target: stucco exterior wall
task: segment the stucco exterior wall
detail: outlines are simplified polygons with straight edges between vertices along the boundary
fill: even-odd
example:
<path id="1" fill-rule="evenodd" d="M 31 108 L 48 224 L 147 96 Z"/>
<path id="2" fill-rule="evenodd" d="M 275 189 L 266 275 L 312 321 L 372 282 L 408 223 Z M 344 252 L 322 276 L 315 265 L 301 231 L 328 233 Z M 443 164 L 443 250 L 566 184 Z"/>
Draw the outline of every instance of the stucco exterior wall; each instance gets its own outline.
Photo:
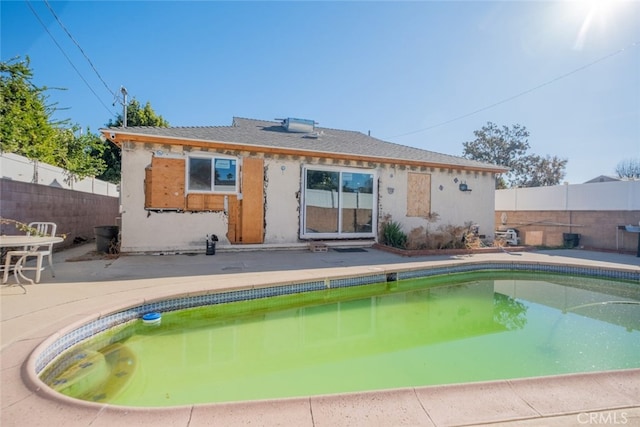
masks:
<path id="1" fill-rule="evenodd" d="M 439 217 L 436 222 L 430 223 L 424 218 L 407 216 L 407 176 L 411 169 L 399 167 L 387 167 L 382 169 L 379 176 L 380 190 L 380 204 L 379 215 L 382 219 L 386 214 L 403 225 L 404 232 L 408 234 L 411 230 L 420 226 L 434 230 L 441 225 L 464 226 L 468 221 L 479 225 L 479 233 L 488 236 L 493 236 L 494 228 L 494 216 L 495 178 L 491 173 L 486 174 L 434 168 L 413 171 L 431 174 L 431 213 L 437 213 Z M 470 191 L 460 191 L 459 183 L 466 183 Z"/>
<path id="2" fill-rule="evenodd" d="M 220 212 L 152 212 L 144 209 L 145 195 L 144 191 L 145 169 L 151 162 L 153 151 L 161 150 L 165 152 L 169 151 L 177 156 L 184 155 L 180 147 L 174 147 L 146 145 L 147 146 L 127 144 L 123 149 L 122 164 L 121 199 L 122 203 L 121 226 L 121 252 L 173 252 L 204 251 L 206 247 L 206 234 L 216 234 L 220 240 L 221 245 L 230 243 L 226 237 L 227 227 L 227 219 L 225 214 Z"/>
<path id="3" fill-rule="evenodd" d="M 298 241 L 299 225 L 299 218 L 300 182 L 302 174 L 302 161 L 294 160 L 265 158 L 265 169 L 265 243 L 274 244 L 284 244 Z"/>
<path id="4" fill-rule="evenodd" d="M 375 171 L 378 179 L 378 222 L 387 214 L 403 224 L 404 231 L 408 233 L 414 228 L 422 226 L 436 227 L 441 224 L 464 225 L 467 221 L 479 224 L 481 234 L 493 235 L 494 179 L 491 173 L 476 173 L 435 168 L 411 168 L 381 164 L 369 164 L 359 165 L 353 162 L 329 161 L 315 157 L 285 156 L 245 152 L 226 152 L 227 155 L 242 157 L 264 157 L 264 245 L 282 245 L 299 244 L 301 184 L 302 173 L 304 165 L 341 166 L 352 168 L 361 168 L 365 171 Z M 162 150 L 164 154 L 179 157 L 188 155 L 181 146 L 125 143 L 123 147 L 121 194 L 122 206 L 121 251 L 130 253 L 141 252 L 204 252 L 206 234 L 217 234 L 219 247 L 231 247 L 230 243 L 226 236 L 228 223 L 226 212 L 201 212 L 149 211 L 144 208 L 145 194 L 145 168 L 151 163 L 154 151 Z M 408 175 L 410 171 L 431 174 L 431 211 L 439 213 L 439 221 L 431 224 L 424 218 L 407 216 Z M 461 192 L 458 185 L 465 181 L 471 191 Z"/>

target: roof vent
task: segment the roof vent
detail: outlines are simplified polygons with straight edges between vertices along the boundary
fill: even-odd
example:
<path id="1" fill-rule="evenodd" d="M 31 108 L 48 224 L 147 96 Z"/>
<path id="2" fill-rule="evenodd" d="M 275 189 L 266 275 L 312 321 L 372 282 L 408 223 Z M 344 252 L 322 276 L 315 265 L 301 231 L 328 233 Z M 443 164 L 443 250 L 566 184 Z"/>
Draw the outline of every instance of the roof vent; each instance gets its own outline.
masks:
<path id="1" fill-rule="evenodd" d="M 320 131 L 315 131 L 302 136 L 305 138 L 317 139 L 324 135 L 324 132 Z"/>
<path id="2" fill-rule="evenodd" d="M 313 120 L 294 118 L 287 118 L 282 121 L 282 126 L 287 132 L 300 133 L 309 133 L 314 132 L 316 122 Z"/>

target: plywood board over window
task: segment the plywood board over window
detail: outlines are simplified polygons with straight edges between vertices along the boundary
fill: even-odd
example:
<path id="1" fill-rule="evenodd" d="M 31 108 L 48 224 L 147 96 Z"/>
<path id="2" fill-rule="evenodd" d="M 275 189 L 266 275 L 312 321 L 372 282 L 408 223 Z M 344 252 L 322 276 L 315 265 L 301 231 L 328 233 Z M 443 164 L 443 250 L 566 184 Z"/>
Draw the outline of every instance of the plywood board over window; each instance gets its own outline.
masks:
<path id="1" fill-rule="evenodd" d="M 187 194 L 187 211 L 224 211 L 225 209 L 224 203 L 225 199 L 225 195 L 219 194 L 193 193 Z"/>
<path id="2" fill-rule="evenodd" d="M 168 209 L 185 210 L 185 187 L 184 183 L 185 169 L 185 163 L 184 159 L 153 157 L 151 165 L 145 169 L 145 208 L 152 209 Z"/>
<path id="3" fill-rule="evenodd" d="M 431 174 L 415 173 L 411 172 L 408 173 L 407 194 L 407 216 L 414 217 L 426 217 L 430 214 L 431 206 L 431 202 L 430 198 L 431 192 Z"/>

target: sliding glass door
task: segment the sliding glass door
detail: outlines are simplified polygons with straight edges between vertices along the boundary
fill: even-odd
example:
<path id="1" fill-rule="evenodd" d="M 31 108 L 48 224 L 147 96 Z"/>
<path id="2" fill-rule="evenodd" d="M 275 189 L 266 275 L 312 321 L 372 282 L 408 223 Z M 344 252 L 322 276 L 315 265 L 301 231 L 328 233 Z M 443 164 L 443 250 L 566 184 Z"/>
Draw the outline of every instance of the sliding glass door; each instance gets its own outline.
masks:
<path id="1" fill-rule="evenodd" d="M 377 195 L 375 172 L 357 169 L 333 168 L 321 168 L 314 166 L 308 166 L 303 169 L 303 196 L 301 238 L 347 238 L 374 237 L 376 228 L 375 217 L 375 211 Z"/>

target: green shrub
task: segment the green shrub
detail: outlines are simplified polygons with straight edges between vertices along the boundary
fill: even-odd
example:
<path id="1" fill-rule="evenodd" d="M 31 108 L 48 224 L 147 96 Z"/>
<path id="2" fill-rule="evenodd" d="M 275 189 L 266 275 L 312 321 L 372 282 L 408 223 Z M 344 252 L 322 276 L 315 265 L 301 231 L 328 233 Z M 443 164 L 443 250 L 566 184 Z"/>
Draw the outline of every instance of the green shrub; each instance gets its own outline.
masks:
<path id="1" fill-rule="evenodd" d="M 407 236 L 402 230 L 401 226 L 398 222 L 390 221 L 383 224 L 382 229 L 382 243 L 386 245 L 398 248 L 405 249 L 407 242 Z"/>

